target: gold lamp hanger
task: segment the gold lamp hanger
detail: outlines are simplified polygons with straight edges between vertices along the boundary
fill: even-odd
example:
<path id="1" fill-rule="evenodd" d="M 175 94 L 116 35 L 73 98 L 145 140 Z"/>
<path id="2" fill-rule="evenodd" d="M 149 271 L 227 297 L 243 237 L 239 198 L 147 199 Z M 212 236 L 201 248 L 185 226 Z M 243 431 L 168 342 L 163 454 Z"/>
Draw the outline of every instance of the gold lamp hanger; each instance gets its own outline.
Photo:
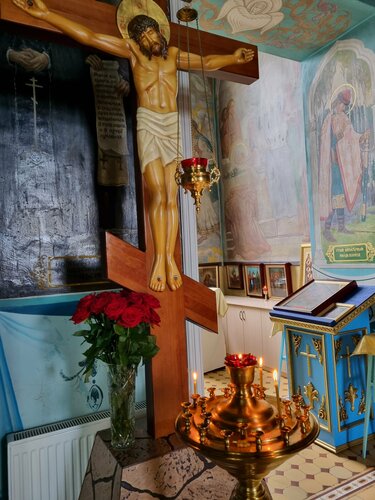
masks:
<path id="1" fill-rule="evenodd" d="M 201 197 L 205 189 L 211 190 L 212 185 L 218 182 L 220 177 L 220 171 L 212 154 L 211 158 L 194 157 L 182 160 L 178 162 L 175 175 L 175 179 L 178 185 L 182 186 L 186 193 L 189 191 L 194 200 L 197 212 L 200 212 Z M 201 42 L 198 20 L 198 12 L 186 4 L 185 6 L 177 11 L 177 16 L 179 27 L 182 22 L 187 26 L 191 22 L 196 21 L 196 27 L 198 38 L 201 61 L 201 70 L 205 93 L 206 109 L 208 116 L 210 138 L 212 143 L 212 132 L 204 70 L 203 64 Z M 190 59 L 189 30 L 187 30 L 188 73 L 190 79 Z M 178 62 L 179 60 L 181 47 L 180 38 L 180 29 L 178 35 Z M 190 112 L 192 111 L 191 98 L 189 93 L 189 104 Z M 183 0 L 188 4 L 192 0 Z M 179 144 L 179 128 L 178 131 L 178 137 L 177 144 Z"/>

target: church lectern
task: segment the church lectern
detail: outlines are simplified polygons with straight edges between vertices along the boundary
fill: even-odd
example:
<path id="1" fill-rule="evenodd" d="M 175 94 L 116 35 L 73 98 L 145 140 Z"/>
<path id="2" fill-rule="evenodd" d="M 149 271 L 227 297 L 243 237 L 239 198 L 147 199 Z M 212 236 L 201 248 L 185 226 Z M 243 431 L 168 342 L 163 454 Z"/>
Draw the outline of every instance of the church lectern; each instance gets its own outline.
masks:
<path id="1" fill-rule="evenodd" d="M 290 396 L 300 393 L 303 397 L 305 404 L 310 406 L 320 425 L 320 432 L 317 443 L 336 453 L 346 448 L 351 444 L 356 444 L 362 441 L 366 406 L 366 356 L 351 356 L 362 336 L 370 333 L 371 306 L 375 303 L 375 286 L 357 286 L 356 282 L 313 281 L 277 304 L 270 313 L 272 322 L 281 323 L 285 337 L 289 392 Z M 375 422 L 371 419 L 368 435 L 375 434 Z"/>

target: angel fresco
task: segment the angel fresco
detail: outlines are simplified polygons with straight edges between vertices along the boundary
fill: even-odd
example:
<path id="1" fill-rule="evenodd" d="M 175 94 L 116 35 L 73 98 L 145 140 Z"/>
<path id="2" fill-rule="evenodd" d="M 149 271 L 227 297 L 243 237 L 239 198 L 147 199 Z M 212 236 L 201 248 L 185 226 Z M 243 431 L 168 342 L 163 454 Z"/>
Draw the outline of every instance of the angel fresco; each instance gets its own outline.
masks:
<path id="1" fill-rule="evenodd" d="M 281 22 L 284 18 L 284 14 L 280 10 L 283 5 L 282 0 L 268 0 L 264 1 L 254 0 L 227 0 L 222 7 L 216 20 L 226 18 L 232 29 L 232 33 L 236 33 L 253 30 L 260 30 L 261 34 L 273 28 Z"/>

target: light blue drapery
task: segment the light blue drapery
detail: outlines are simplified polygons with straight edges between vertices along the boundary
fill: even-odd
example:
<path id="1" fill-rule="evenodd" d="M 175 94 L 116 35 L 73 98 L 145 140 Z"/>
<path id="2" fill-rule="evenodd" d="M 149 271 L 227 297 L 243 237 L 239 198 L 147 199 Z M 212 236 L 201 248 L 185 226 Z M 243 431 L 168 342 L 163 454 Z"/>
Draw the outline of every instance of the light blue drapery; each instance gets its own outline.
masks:
<path id="1" fill-rule="evenodd" d="M 87 349 L 87 344 L 82 344 L 82 339 L 72 334 L 82 326 L 73 324 L 69 319 L 75 310 L 78 301 L 85 294 L 70 294 L 55 296 L 0 300 L 0 439 L 4 438 L 7 433 L 108 409 L 107 382 L 107 367 L 99 362 L 97 366 L 97 373 L 86 384 L 83 380 L 82 371 L 83 352 Z M 137 374 L 136 393 L 136 401 L 145 401 L 145 381 L 144 368 L 140 367 Z M 5 459 L 4 455 L 0 456 L 0 500 L 4 489 L 1 472 Z"/>

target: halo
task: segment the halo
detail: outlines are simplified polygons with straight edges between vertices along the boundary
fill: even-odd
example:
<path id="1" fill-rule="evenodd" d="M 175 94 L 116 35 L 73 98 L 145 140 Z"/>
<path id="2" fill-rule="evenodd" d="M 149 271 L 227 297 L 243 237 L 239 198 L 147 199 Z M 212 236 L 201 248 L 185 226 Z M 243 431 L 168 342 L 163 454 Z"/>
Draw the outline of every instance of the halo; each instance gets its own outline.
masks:
<path id="1" fill-rule="evenodd" d="M 332 105 L 334 101 L 338 95 L 341 90 L 345 88 L 349 88 L 352 90 L 353 94 L 353 98 L 351 101 L 351 105 L 348 110 L 347 112 L 350 113 L 354 106 L 356 102 L 357 95 L 356 90 L 354 86 L 348 83 L 346 83 L 339 85 L 332 93 L 332 95 L 330 101 L 330 108 L 332 111 Z"/>
<path id="2" fill-rule="evenodd" d="M 152 18 L 158 22 L 161 34 L 165 37 L 168 43 L 170 38 L 170 26 L 165 13 L 153 0 L 122 0 L 120 4 L 118 5 L 116 14 L 117 26 L 123 38 L 129 38 L 127 27 L 131 19 L 140 14 L 144 14 Z"/>

